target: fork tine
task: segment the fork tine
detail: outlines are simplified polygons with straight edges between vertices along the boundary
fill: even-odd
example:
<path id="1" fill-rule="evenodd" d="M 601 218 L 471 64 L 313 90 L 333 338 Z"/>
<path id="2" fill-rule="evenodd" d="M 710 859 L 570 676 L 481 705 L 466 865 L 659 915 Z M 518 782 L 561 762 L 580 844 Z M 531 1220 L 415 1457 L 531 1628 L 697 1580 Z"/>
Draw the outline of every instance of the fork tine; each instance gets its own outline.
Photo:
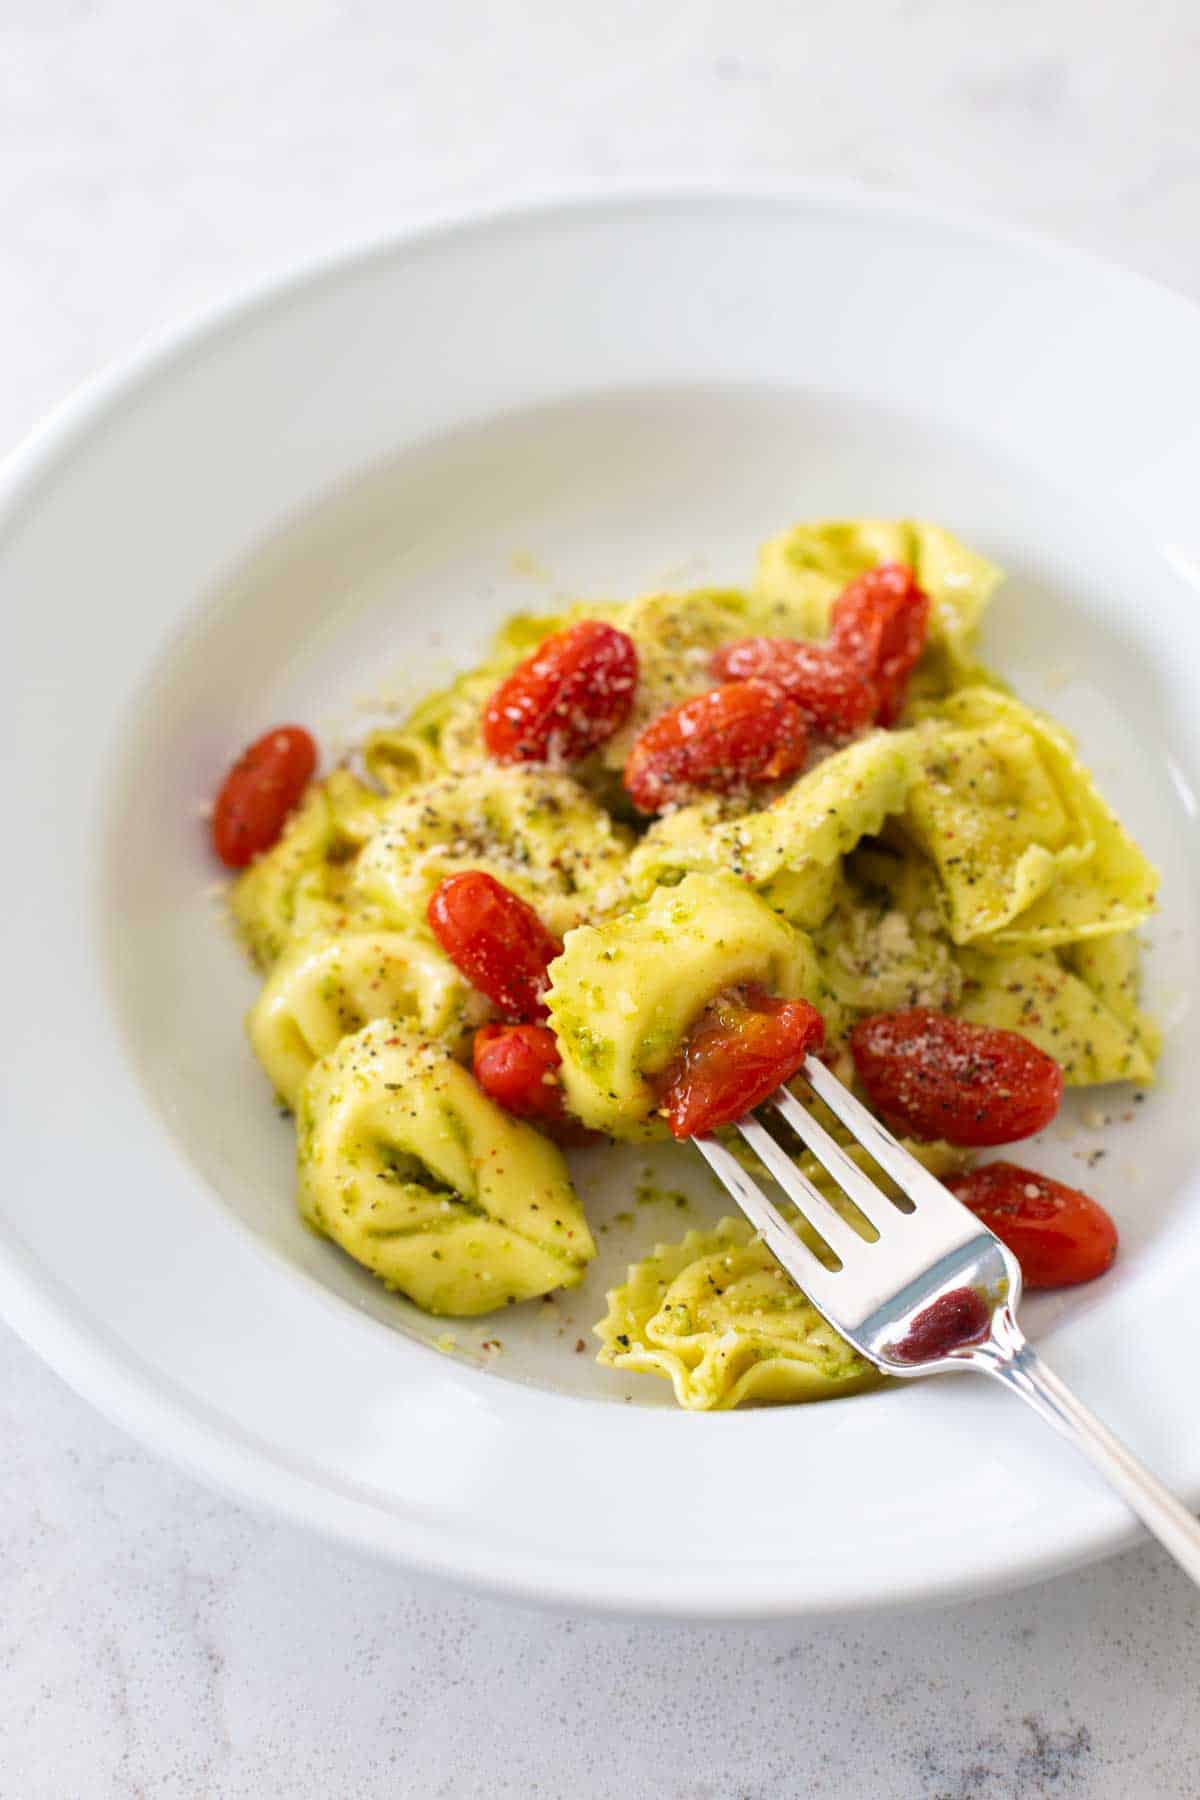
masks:
<path id="1" fill-rule="evenodd" d="M 895 1205 L 820 1124 L 786 1088 L 781 1088 L 764 1104 L 773 1106 L 788 1123 L 848 1197 L 870 1221 L 882 1235 L 897 1224 L 902 1215 Z M 805 1075 L 809 1065 L 815 1059 L 809 1058 L 805 1066 Z"/>
<path id="2" fill-rule="evenodd" d="M 756 1155 L 844 1265 L 867 1247 L 868 1243 L 804 1174 L 752 1114 L 737 1122 L 737 1129 Z"/>
<path id="3" fill-rule="evenodd" d="M 711 1136 L 697 1136 L 691 1140 L 707 1161 L 721 1182 L 759 1233 L 770 1252 L 801 1289 L 822 1309 L 835 1302 L 835 1286 L 839 1276 L 824 1267 L 728 1149 Z"/>
<path id="4" fill-rule="evenodd" d="M 919 1210 L 936 1208 L 945 1217 L 952 1209 L 956 1220 L 961 1215 L 961 1204 L 943 1186 L 843 1084 L 818 1059 L 809 1056 L 801 1073 L 814 1091 Z M 803 1108 L 789 1096 L 802 1113 Z M 788 1120 L 796 1125 L 791 1113 Z"/>

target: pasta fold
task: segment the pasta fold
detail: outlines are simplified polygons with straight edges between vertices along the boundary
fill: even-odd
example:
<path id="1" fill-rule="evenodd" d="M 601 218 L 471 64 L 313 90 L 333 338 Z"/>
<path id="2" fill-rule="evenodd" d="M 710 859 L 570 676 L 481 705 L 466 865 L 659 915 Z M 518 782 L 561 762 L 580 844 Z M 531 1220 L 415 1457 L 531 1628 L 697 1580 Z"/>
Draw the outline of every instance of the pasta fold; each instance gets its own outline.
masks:
<path id="1" fill-rule="evenodd" d="M 299 1203 L 306 1220 L 382 1280 L 431 1313 L 469 1317 L 579 1283 L 595 1247 L 560 1151 L 540 1134 L 494 1105 L 452 1056 L 406 1026 L 380 1019 L 341 1041 L 332 1053 L 313 1066 L 301 1089 L 297 1113 Z"/>

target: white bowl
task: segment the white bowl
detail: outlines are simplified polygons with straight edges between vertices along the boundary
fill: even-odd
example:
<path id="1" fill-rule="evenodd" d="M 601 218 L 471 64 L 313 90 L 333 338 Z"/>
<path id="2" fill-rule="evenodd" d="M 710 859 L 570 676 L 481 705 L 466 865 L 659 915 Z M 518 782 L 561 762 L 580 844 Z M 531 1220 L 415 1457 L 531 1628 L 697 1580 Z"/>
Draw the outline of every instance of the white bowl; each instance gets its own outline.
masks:
<path id="1" fill-rule="evenodd" d="M 1025 695 L 1075 725 L 1107 791 L 1165 872 L 1163 912 L 1151 931 L 1154 997 L 1169 1027 L 1161 1088 L 1102 1133 L 1084 1105 L 1030 1159 L 1095 1191 L 1119 1217 L 1125 1250 L 1113 1274 L 1091 1288 L 1026 1310 L 1053 1363 L 1184 1494 L 1200 1498 L 1200 1442 L 1192 1428 L 1200 1112 L 1184 1079 L 1195 1058 L 1200 517 L 1200 315 L 1178 298 L 1080 257 L 916 214 L 844 199 L 684 194 L 554 206 L 471 222 L 354 254 L 259 294 L 150 353 L 70 406 L 8 468 L 0 525 L 6 651 L 1 719 L 8 803 L 7 1176 L 0 1194 L 0 1295 L 9 1318 L 71 1381 L 134 1432 L 235 1493 L 393 1558 L 517 1595 L 644 1612 L 755 1617 L 961 1594 L 1028 1579 L 1119 1546 L 1131 1533 L 1122 1509 L 1036 1420 L 975 1381 L 949 1381 L 810 1408 L 689 1417 L 648 1377 L 624 1382 L 573 1349 L 602 1311 L 602 1287 L 654 1238 L 676 1236 L 694 1217 L 629 1203 L 633 1161 L 592 1159 L 586 1179 L 604 1256 L 585 1293 L 459 1329 L 457 1356 L 429 1347 L 442 1331 L 301 1228 L 291 1195 L 291 1128 L 275 1116 L 240 1027 L 255 985 L 213 907 L 201 807 L 236 748 L 272 721 L 352 721 L 356 696 L 428 683 L 471 660 L 500 616 L 569 593 L 630 595 L 653 584 L 745 579 L 757 541 L 804 515 L 915 513 L 943 521 L 1012 572 L 990 625 L 989 654 Z"/>

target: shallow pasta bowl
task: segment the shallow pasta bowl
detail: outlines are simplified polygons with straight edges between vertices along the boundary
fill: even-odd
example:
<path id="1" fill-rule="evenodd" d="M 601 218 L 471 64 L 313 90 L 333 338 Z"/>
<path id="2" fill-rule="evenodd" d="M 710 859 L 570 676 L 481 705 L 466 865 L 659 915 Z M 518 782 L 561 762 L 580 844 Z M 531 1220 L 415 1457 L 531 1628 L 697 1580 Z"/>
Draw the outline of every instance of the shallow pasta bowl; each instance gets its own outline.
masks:
<path id="1" fill-rule="evenodd" d="M 291 278 L 155 349 L 66 408 L 7 468 L 0 525 L 0 577 L 7 637 L 1 716 L 8 804 L 6 1178 L 0 1198 L 0 1295 L 6 1315 L 70 1381 L 131 1430 L 232 1492 L 390 1558 L 512 1594 L 595 1608 L 745 1618 L 962 1595 L 1034 1578 L 1128 1542 L 1125 1514 L 1045 1432 L 970 1383 L 882 1392 L 817 1407 L 697 1416 L 674 1411 L 660 1385 L 595 1369 L 588 1346 L 605 1285 L 656 1240 L 678 1237 L 679 1162 L 593 1153 L 580 1174 L 604 1250 L 586 1290 L 467 1330 L 422 1318 L 301 1228 L 292 1201 L 291 1141 L 245 1046 L 239 1018 L 255 989 L 214 903 L 200 810 L 233 750 L 274 719 L 309 720 L 329 743 L 354 733 L 360 698 L 412 694 L 472 660 L 501 616 L 561 598 L 746 579 L 758 541 L 804 515 L 915 514 L 939 520 L 1011 572 L 995 606 L 986 655 L 1026 696 L 1074 726 L 1104 788 L 1164 872 L 1163 909 L 1150 934 L 1151 999 L 1168 1029 L 1163 1078 L 1143 1105 L 1119 1089 L 1077 1101 L 1029 1160 L 1096 1193 L 1120 1220 L 1124 1256 L 1105 1281 L 1027 1312 L 1065 1378 L 1181 1493 L 1200 1499 L 1200 1435 L 1192 1429 L 1192 1287 L 1200 1246 L 1200 1116 L 1184 1079 L 1195 1058 L 1198 719 L 1191 672 L 1200 662 L 1200 315 L 1180 299 L 1078 256 L 901 210 L 827 197 L 680 195 L 543 206 L 375 246 Z"/>

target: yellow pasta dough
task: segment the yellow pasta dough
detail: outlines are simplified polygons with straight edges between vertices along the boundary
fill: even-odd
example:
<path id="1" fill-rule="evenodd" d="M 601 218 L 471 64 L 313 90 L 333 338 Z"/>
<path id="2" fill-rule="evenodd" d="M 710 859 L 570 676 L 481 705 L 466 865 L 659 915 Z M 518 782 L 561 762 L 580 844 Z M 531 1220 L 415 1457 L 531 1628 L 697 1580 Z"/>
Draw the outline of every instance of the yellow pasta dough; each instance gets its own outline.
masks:
<path id="1" fill-rule="evenodd" d="M 727 870 L 754 886 L 770 904 L 804 929 L 820 924 L 832 903 L 839 862 L 865 836 L 878 832 L 889 816 L 903 810 L 912 773 L 908 733 L 876 731 L 826 757 L 764 808 L 738 811 L 707 801 L 680 808 L 652 824 L 630 859 L 629 880 L 634 892 L 643 894 L 692 870 Z"/>
<path id="2" fill-rule="evenodd" d="M 847 583 L 882 562 L 908 563 L 932 603 L 928 642 L 913 692 L 955 685 L 974 665 L 973 642 L 984 608 L 1002 577 L 1000 571 L 945 530 L 927 522 L 903 520 L 845 520 L 799 525 L 769 541 L 760 553 L 754 600 L 774 614 L 774 629 L 794 636 L 825 637 L 833 604 Z"/>
<path id="3" fill-rule="evenodd" d="M 420 782 L 432 779 L 442 772 L 442 760 L 430 742 L 415 730 L 384 727 L 370 733 L 363 744 L 363 760 L 367 776 L 387 794 L 400 793 Z"/>
<path id="4" fill-rule="evenodd" d="M 259 966 L 267 970 L 289 945 L 316 931 L 325 933 L 346 928 L 352 920 L 369 923 L 373 916 L 352 887 L 354 861 L 378 824 L 379 798 L 347 773 L 338 772 L 310 787 L 299 809 L 293 814 L 276 846 L 256 859 L 239 877 L 232 890 L 231 907 L 236 926 Z"/>
<path id="5" fill-rule="evenodd" d="M 291 1107 L 313 1063 L 334 1049 L 340 1040 L 376 1019 L 413 1021 L 426 1034 L 445 1042 L 451 1049 L 463 1048 L 471 1030 L 488 1018 L 489 1006 L 438 948 L 414 936 L 386 931 L 349 931 L 332 936 L 305 938 L 275 964 L 248 1019 L 248 1031 L 254 1051 L 281 1099 Z"/>
<path id="6" fill-rule="evenodd" d="M 917 773 L 909 789 L 906 826 L 937 867 L 944 891 L 950 934 L 961 945 L 985 938 L 995 946 L 1045 948 L 1133 928 L 1153 909 L 1158 876 L 1099 795 L 1064 731 L 1010 696 L 973 686 L 948 697 L 913 730 L 912 741 Z"/>
<path id="7" fill-rule="evenodd" d="M 431 1313 L 470 1316 L 578 1283 L 595 1247 L 560 1152 L 537 1132 L 494 1105 L 450 1053 L 408 1027 L 383 1019 L 346 1038 L 311 1070 L 300 1091 L 297 1116 L 300 1209 L 307 1220 L 381 1279 Z"/>
<path id="8" fill-rule="evenodd" d="M 1136 934 L 1128 932 L 1083 939 L 1065 946 L 1058 952 L 1065 965 L 1083 980 L 1100 1001 L 1137 1039 L 1149 1064 L 1153 1067 L 1161 1048 L 1161 1033 L 1155 1020 L 1140 1008 L 1140 957 Z"/>
<path id="9" fill-rule="evenodd" d="M 616 1137 L 639 1139 L 658 1124 L 656 1096 L 649 1078 L 666 1068 L 707 1003 L 726 989 L 753 982 L 782 997 L 808 997 L 817 991 L 817 972 L 811 946 L 741 881 L 729 875 L 693 874 L 605 924 L 581 927 L 567 934 L 562 955 L 551 964 L 547 1001 L 562 1060 L 562 1078 L 570 1109 L 588 1126 Z"/>
<path id="10" fill-rule="evenodd" d="M 826 1322 L 772 1258 L 745 1221 L 726 1218 L 711 1231 L 691 1231 L 679 1244 L 661 1245 L 629 1271 L 628 1281 L 609 1295 L 609 1311 L 597 1330 L 602 1343 L 599 1361 L 616 1369 L 661 1375 L 671 1380 L 678 1404 L 692 1410 L 728 1409 L 749 1401 L 778 1402 L 825 1399 L 879 1384 L 880 1377 Z"/>
<path id="11" fill-rule="evenodd" d="M 397 929 L 425 931 L 428 901 L 441 880 L 456 872 L 481 869 L 501 881 L 535 909 L 550 929 L 559 935 L 591 914 L 608 912 L 623 894 L 628 834 L 568 775 L 537 766 L 484 767 L 414 785 L 383 805 L 379 825 L 358 862 L 354 877 L 355 893 Z"/>
<path id="12" fill-rule="evenodd" d="M 1019 1032 L 1061 1064 L 1067 1084 L 1080 1086 L 1127 1080 L 1146 1085 L 1153 1077 L 1153 1039 L 1148 1040 L 1140 1016 L 1122 1018 L 1082 976 L 1072 971 L 1056 952 L 1013 952 L 994 955 L 965 950 L 958 953 L 964 981 L 956 1012 L 972 1022 Z"/>

